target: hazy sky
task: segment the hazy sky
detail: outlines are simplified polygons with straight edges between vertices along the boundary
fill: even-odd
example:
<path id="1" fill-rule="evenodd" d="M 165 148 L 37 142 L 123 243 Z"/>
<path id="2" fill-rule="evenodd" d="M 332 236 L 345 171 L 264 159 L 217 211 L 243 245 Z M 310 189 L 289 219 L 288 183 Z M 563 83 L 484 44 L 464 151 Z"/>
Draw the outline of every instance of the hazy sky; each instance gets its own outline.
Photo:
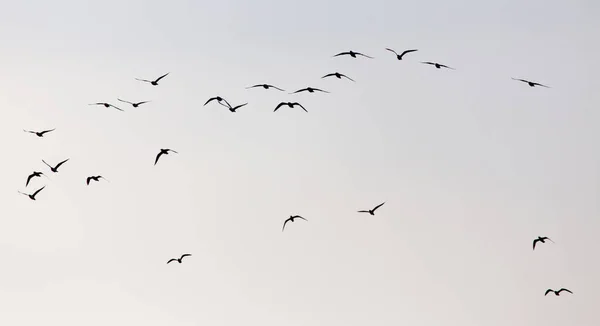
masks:
<path id="1" fill-rule="evenodd" d="M 453 326 L 598 325 L 599 258 L 600 204 L 599 63 L 599 1 L 465 1 L 424 0 L 418 1 L 153 1 L 3 1 L 1 12 L 0 135 L 3 141 L 0 242 L 0 325 L 105 325 L 236 325 Z M 309 86 L 327 89 L 331 94 L 289 94 L 272 90 L 244 88 L 257 83 L 271 83 L 289 92 Z M 54 164 L 70 157 L 59 173 L 36 179 L 25 189 L 25 179 L 33 170 L 49 172 L 42 159 Z M 210 96 L 221 95 L 234 104 L 250 103 L 234 114 L 215 103 L 202 106 Z M 273 114 L 279 101 L 300 101 L 310 113 L 285 107 Z M 376 58 L 332 58 L 333 54 L 352 49 Z M 398 62 L 385 48 L 420 50 Z M 543 297 L 545 289 L 567 287 L 575 294 Z M 510 78 L 532 79 L 553 88 L 531 88 Z M 170 71 L 157 88 L 133 78 L 155 78 Z M 120 105 L 126 112 L 88 105 L 101 100 Z M 58 128 L 42 139 L 21 130 Z M 152 165 L 160 147 L 179 151 Z M 294 213 L 309 219 L 290 224 L 281 232 L 283 220 Z M 29 192 L 47 184 L 34 203 L 16 190 Z M 555 240 L 531 251 L 532 240 L 539 235 Z M 319 77 L 338 70 L 357 82 Z M 438 61 L 458 70 L 439 70 L 418 61 Z M 85 186 L 85 177 L 99 174 L 110 180 Z M 387 201 L 374 216 L 355 212 Z M 165 264 L 169 258 L 192 252 L 183 264 Z M 135 109 L 116 100 L 153 101 Z"/>

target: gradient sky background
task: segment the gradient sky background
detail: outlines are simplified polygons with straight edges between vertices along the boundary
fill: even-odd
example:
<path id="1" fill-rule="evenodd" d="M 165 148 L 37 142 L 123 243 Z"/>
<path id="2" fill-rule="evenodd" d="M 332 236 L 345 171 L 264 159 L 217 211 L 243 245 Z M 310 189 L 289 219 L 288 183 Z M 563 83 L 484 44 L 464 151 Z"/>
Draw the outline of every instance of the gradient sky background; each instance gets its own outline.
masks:
<path id="1" fill-rule="evenodd" d="M 598 95 L 600 8 L 598 1 L 315 1 L 70 1 L 3 1 L 1 13 L 0 133 L 3 141 L 0 242 L 0 325 L 184 325 L 370 325 L 453 326 L 598 325 L 599 249 L 600 141 Z M 331 94 L 294 94 L 244 87 L 265 82 L 292 91 L 309 86 L 327 89 Z M 34 170 L 49 172 L 40 160 L 55 163 L 70 157 L 58 174 L 36 179 L 25 189 L 26 176 Z M 250 103 L 233 114 L 217 104 L 201 105 L 217 94 L 235 104 Z M 400 62 L 383 48 L 420 49 Z M 350 49 L 372 55 L 375 60 L 331 56 Z M 302 102 L 309 114 L 298 108 L 272 111 L 280 101 Z M 569 287 L 575 294 L 543 297 L 546 288 Z M 290 214 L 299 214 L 310 220 L 289 224 L 282 234 L 281 225 Z M 509 78 L 528 78 L 553 88 L 533 88 Z M 170 71 L 157 88 L 133 78 L 155 78 Z M 99 100 L 121 105 L 125 112 L 89 105 Z M 161 147 L 180 151 L 162 158 L 155 167 L 152 162 Z M 164 265 L 168 259 L 188 252 L 194 254 L 181 264 Z M 84 178 L 97 173 L 111 180 L 86 186 Z M 555 242 L 530 249 L 536 236 L 550 236 Z M 357 82 L 319 77 L 339 70 Z M 47 184 L 34 203 L 16 190 L 30 192 Z M 22 129 L 58 129 L 41 139 Z M 136 109 L 116 101 L 117 97 L 132 101 L 152 100 Z M 440 70 L 418 63 L 432 60 L 458 69 Z M 355 213 L 387 201 L 376 216 Z"/>

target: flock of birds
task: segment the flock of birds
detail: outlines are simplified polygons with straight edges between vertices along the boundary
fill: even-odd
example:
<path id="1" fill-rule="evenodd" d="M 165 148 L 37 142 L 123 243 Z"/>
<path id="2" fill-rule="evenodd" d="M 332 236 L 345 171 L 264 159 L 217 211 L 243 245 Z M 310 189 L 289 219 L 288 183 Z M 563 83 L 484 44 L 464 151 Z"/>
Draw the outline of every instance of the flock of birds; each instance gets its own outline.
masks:
<path id="1" fill-rule="evenodd" d="M 210 97 L 205 103 L 204 106 L 214 101 L 223 106 L 234 113 L 240 108 L 246 106 L 248 103 L 232 106 L 227 100 L 220 96 Z M 370 59 L 374 59 L 373 57 L 354 51 L 345 51 L 335 55 L 332 57 L 349 56 L 353 58 L 364 57 Z M 297 102 L 281 102 L 275 107 L 274 112 L 281 108 L 286 106 L 290 108 L 297 106 L 306 112 L 308 112 L 306 108 Z M 395 55 L 397 60 L 403 60 L 405 55 L 418 51 L 418 49 L 411 49 L 403 51 L 399 55 L 394 49 L 386 48 L 386 50 L 391 52 Z M 169 75 L 169 72 L 153 80 L 135 78 L 136 80 L 148 83 L 154 86 L 158 86 L 160 81 Z M 294 94 L 304 92 L 312 93 L 317 92 L 330 93 L 321 89 L 310 87 L 305 87 L 289 94 Z M 247 87 L 247 89 L 258 88 L 262 88 L 268 90 L 272 88 L 279 91 L 285 92 L 285 90 L 269 84 L 257 84 L 252 86 Z M 53 166 L 42 160 L 43 163 L 54 173 L 58 173 L 58 169 L 64 164 L 70 160 L 68 158 Z M 154 165 L 156 165 L 161 157 L 170 153 L 179 153 L 171 149 L 161 149 L 155 158 Z M 421 64 L 431 65 L 438 69 L 444 68 L 453 70 L 457 69 L 437 62 L 425 61 Z M 293 215 L 283 221 L 282 233 L 288 222 L 294 222 L 298 219 L 308 221 L 307 219 L 299 215 Z M 338 79 L 344 78 L 354 82 L 353 79 L 339 72 L 325 74 L 322 78 L 335 77 Z M 549 88 L 549 86 L 523 79 L 515 78 L 511 79 L 525 83 L 531 87 L 539 86 Z M 37 177 L 46 176 L 43 172 L 35 171 L 27 177 L 26 183 L 26 187 L 29 186 L 31 180 Z M 56 130 L 54 129 L 40 131 L 24 130 L 25 132 L 34 134 L 38 137 L 42 138 L 46 134 Z M 19 191 L 17 191 L 35 201 L 37 195 L 47 186 L 44 186 L 29 194 Z M 111 107 L 120 111 L 124 110 L 112 104 L 105 102 L 90 103 L 89 105 L 103 106 L 107 108 Z M 558 290 L 546 289 L 545 296 L 552 292 L 558 297 L 561 292 L 574 293 L 568 289 L 562 288 Z M 360 213 L 367 213 L 374 216 L 376 210 L 385 204 L 385 201 L 371 209 L 357 211 Z M 533 240 L 533 251 L 538 243 L 546 243 L 546 240 L 553 242 L 549 237 L 539 237 Z M 89 185 L 91 180 L 97 182 L 101 179 L 109 181 L 100 175 L 86 177 L 86 184 Z M 118 101 L 132 105 L 135 108 L 151 101 L 132 102 L 120 99 Z M 175 261 L 181 264 L 185 257 L 191 256 L 191 254 L 187 253 L 177 258 L 168 259 L 167 264 Z"/>

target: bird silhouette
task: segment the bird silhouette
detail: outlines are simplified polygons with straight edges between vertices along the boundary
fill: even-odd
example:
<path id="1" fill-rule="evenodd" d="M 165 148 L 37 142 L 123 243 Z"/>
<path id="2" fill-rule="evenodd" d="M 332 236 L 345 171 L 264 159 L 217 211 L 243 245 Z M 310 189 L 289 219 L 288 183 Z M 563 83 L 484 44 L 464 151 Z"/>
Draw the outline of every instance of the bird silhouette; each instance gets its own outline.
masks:
<path id="1" fill-rule="evenodd" d="M 217 97 L 213 97 L 206 101 L 207 102 L 203 105 L 205 106 L 212 101 L 215 100 L 220 104 L 228 108 L 231 108 L 231 105 L 223 98 L 219 96 L 215 96 Z M 225 104 L 221 103 L 223 102 L 227 103 Z"/>
<path id="2" fill-rule="evenodd" d="M 365 213 L 369 213 L 370 215 L 374 215 L 375 211 L 380 207 L 386 203 L 384 202 L 380 204 L 375 207 L 371 210 L 361 210 L 357 212 Z"/>
<path id="3" fill-rule="evenodd" d="M 393 49 L 387 48 L 385 49 L 392 52 L 396 55 L 396 56 L 398 60 L 402 60 L 402 59 L 405 54 L 418 51 L 417 49 L 406 50 L 399 54 L 395 51 Z"/>
<path id="4" fill-rule="evenodd" d="M 141 105 L 145 103 L 151 102 L 149 101 L 135 102 L 131 102 L 119 99 L 118 100 L 118 101 L 130 104 L 135 108 L 136 108 Z"/>
<path id="5" fill-rule="evenodd" d="M 298 93 L 305 91 L 308 91 L 310 93 L 314 93 L 315 91 L 327 93 L 331 93 L 330 92 L 315 88 L 309 87 L 308 87 L 296 91 L 292 93 L 289 94 L 293 94 Z"/>
<path id="6" fill-rule="evenodd" d="M 557 291 L 550 289 L 546 290 L 545 295 L 545 296 L 551 292 L 555 292 L 553 293 L 557 296 L 559 296 L 562 291 L 564 291 L 573 294 L 573 292 L 565 288 L 561 288 L 561 289 Z"/>
<path id="7" fill-rule="evenodd" d="M 107 179 L 102 176 L 98 175 L 99 176 L 91 176 L 87 177 L 86 182 L 87 185 L 89 185 L 92 180 L 97 182 L 101 179 L 103 179 L 107 181 L 108 181 Z"/>
<path id="8" fill-rule="evenodd" d="M 167 264 L 172 263 L 170 262 L 176 261 L 181 264 L 182 263 L 182 259 L 187 256 L 191 256 L 191 254 L 184 254 L 182 255 L 181 256 L 181 257 L 177 259 L 178 258 L 173 258 L 168 261 Z"/>
<path id="9" fill-rule="evenodd" d="M 234 107 L 229 107 L 229 110 L 234 113 L 236 112 L 236 110 L 248 104 L 249 103 L 243 103 L 245 104 L 238 105 Z"/>
<path id="10" fill-rule="evenodd" d="M 169 153 L 170 152 L 177 153 L 179 152 L 169 149 L 161 149 L 157 156 L 156 157 L 154 165 L 156 165 L 156 164 L 161 156 L 164 154 L 164 155 L 168 155 Z"/>
<path id="11" fill-rule="evenodd" d="M 32 133 L 38 136 L 39 137 L 43 137 L 44 134 L 55 130 L 55 127 L 54 129 L 48 130 L 46 130 L 39 132 L 27 130 L 23 130 L 23 131 L 28 133 Z"/>
<path id="12" fill-rule="evenodd" d="M 332 57 L 335 57 L 344 55 L 348 55 L 354 58 L 357 58 L 357 54 L 358 55 L 369 58 L 373 59 L 374 58 L 367 55 L 358 52 L 350 51 L 345 51 L 347 52 L 342 52 L 337 54 Z"/>
<path id="13" fill-rule="evenodd" d="M 299 106 L 306 112 L 308 112 L 302 105 L 296 102 L 282 102 L 277 105 L 277 106 L 274 110 L 274 112 L 278 110 L 281 107 L 285 105 L 286 105 L 291 108 L 292 108 L 297 105 L 298 106 Z"/>
<path id="14" fill-rule="evenodd" d="M 155 81 L 147 80 L 143 79 L 135 78 L 136 80 L 146 82 L 152 84 L 152 85 L 157 86 L 159 81 L 168 75 L 170 74 L 168 73 L 167 73 L 154 80 Z"/>
<path id="15" fill-rule="evenodd" d="M 63 164 L 69 160 L 70 159 L 67 159 L 59 163 L 54 167 L 53 167 L 43 160 L 41 161 L 45 164 L 50 168 L 52 172 L 56 173 L 58 172 L 58 168 Z"/>
<path id="16" fill-rule="evenodd" d="M 535 250 L 536 244 L 538 242 L 545 243 L 545 240 L 549 240 L 549 241 L 553 242 L 550 238 L 546 237 L 539 237 L 538 235 L 538 238 L 533 240 L 533 250 Z"/>
<path id="17" fill-rule="evenodd" d="M 354 82 L 354 80 L 347 76 L 338 72 L 334 72 L 336 73 L 331 73 L 326 75 L 320 78 L 325 78 L 327 77 L 334 76 L 338 78 L 339 79 L 341 79 L 341 77 L 344 77 Z"/>
<path id="18" fill-rule="evenodd" d="M 102 105 L 107 108 L 112 107 L 120 111 L 125 111 L 121 109 L 120 108 L 108 103 L 104 102 L 96 102 L 98 103 L 93 103 L 88 105 Z"/>
<path id="19" fill-rule="evenodd" d="M 273 88 L 281 91 L 285 91 L 284 90 L 275 86 L 268 84 L 256 84 L 258 85 L 249 86 L 251 87 L 246 87 L 246 89 L 256 88 L 257 87 L 261 87 L 265 89 Z"/>
<path id="20" fill-rule="evenodd" d="M 433 62 L 420 62 L 424 64 L 432 65 L 439 69 L 443 67 L 444 68 L 455 70 L 457 70 L 453 68 L 445 65 Z"/>
<path id="21" fill-rule="evenodd" d="M 32 200 L 36 200 L 35 196 L 46 187 L 44 185 L 43 187 L 39 189 L 32 194 L 28 194 L 18 191 L 19 193 L 27 196 Z"/>
<path id="22" fill-rule="evenodd" d="M 38 172 L 34 171 L 33 173 L 28 176 L 26 183 L 26 187 L 27 187 L 31 179 L 35 177 L 40 177 L 45 174 L 41 173 L 43 172 Z"/>
<path id="23" fill-rule="evenodd" d="M 520 81 L 526 83 L 531 87 L 540 86 L 547 88 L 551 88 L 550 87 L 536 82 L 532 82 L 527 80 L 514 78 L 510 77 L 514 80 Z"/>
<path id="24" fill-rule="evenodd" d="M 294 222 L 294 220 L 298 218 L 306 221 L 308 220 L 298 215 L 294 215 L 296 216 L 291 216 L 287 219 L 285 220 L 282 228 L 282 232 L 283 232 L 285 227 L 288 222 Z"/>

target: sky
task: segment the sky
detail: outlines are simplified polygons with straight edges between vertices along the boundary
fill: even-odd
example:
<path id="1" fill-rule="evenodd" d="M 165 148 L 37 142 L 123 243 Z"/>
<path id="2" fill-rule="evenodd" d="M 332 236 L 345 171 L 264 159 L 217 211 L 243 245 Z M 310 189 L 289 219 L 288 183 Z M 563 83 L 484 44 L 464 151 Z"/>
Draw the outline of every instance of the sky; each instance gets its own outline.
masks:
<path id="1" fill-rule="evenodd" d="M 442 1 L 270 1 L 141 1 L 2 1 L 1 17 L 0 135 L 3 140 L 0 234 L 0 325 L 36 325 L 217 325 L 373 325 L 452 326 L 599 325 L 596 294 L 600 291 L 599 230 L 600 161 L 598 41 L 600 5 L 597 1 Z M 207 99 L 220 94 L 233 104 L 249 103 L 234 113 L 215 103 L 203 106 Z M 384 48 L 419 50 L 399 61 Z M 325 89 L 331 94 L 287 94 L 308 86 Z M 272 111 L 280 101 L 299 101 L 309 112 L 294 107 Z M 348 49 L 367 54 L 375 59 L 332 56 Z M 55 163 L 70 158 L 54 175 L 40 160 Z M 325 74 L 338 71 L 356 80 L 320 79 Z M 25 187 L 26 177 L 34 170 L 48 174 Z M 156 88 L 134 78 L 152 79 L 169 72 Z M 298 213 L 309 221 L 290 222 L 282 233 L 283 220 Z M 569 288 L 575 294 L 544 295 L 545 289 Z M 47 185 L 34 202 L 16 191 L 30 192 Z M 419 61 L 437 61 L 457 70 L 438 70 Z M 162 147 L 180 152 L 163 156 L 155 167 L 154 158 Z M 552 87 L 531 87 L 510 77 L 529 79 Z M 245 89 L 264 82 L 287 90 Z M 41 138 L 21 130 L 57 129 Z M 556 242 L 532 246 L 532 239 L 546 235 Z M 102 175 L 111 182 L 84 183 L 89 175 Z M 356 212 L 385 202 L 374 216 Z M 107 101 L 126 111 L 87 105 Z M 166 264 L 168 259 L 190 252 L 181 264 Z M 136 108 L 116 100 L 152 101 Z"/>

